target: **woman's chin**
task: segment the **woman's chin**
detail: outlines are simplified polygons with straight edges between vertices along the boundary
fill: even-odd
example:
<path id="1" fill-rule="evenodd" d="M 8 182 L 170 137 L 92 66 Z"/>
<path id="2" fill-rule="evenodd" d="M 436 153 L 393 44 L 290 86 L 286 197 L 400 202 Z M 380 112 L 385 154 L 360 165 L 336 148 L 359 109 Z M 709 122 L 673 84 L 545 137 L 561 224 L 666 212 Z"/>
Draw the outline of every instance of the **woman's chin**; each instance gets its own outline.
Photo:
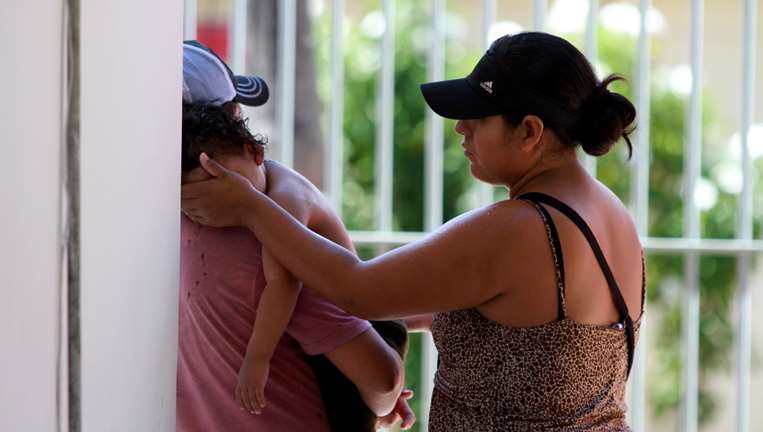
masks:
<path id="1" fill-rule="evenodd" d="M 485 178 L 484 174 L 479 168 L 473 161 L 470 161 L 469 169 L 472 177 L 482 182 L 489 183 L 489 181 Z"/>

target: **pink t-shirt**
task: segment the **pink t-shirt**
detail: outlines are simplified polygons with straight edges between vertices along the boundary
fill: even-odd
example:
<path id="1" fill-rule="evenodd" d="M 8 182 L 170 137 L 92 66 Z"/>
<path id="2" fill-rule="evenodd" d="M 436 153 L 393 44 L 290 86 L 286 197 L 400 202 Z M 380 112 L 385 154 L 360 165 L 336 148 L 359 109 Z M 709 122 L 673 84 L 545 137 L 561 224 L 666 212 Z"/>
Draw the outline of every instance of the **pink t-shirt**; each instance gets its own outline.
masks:
<path id="1" fill-rule="evenodd" d="M 216 229 L 199 225 L 182 216 L 181 227 L 181 266 L 177 387 L 177 432 L 293 431 L 328 432 L 327 418 L 314 373 L 305 360 L 305 354 L 319 354 L 332 351 L 370 328 L 368 322 L 349 315 L 307 288 L 303 289 L 286 332 L 278 344 L 271 362 L 269 380 L 265 390 L 268 404 L 262 414 L 257 416 L 241 410 L 234 397 L 237 377 L 253 327 L 257 307 L 265 282 L 262 268 L 261 245 L 251 232 L 243 228 Z"/>

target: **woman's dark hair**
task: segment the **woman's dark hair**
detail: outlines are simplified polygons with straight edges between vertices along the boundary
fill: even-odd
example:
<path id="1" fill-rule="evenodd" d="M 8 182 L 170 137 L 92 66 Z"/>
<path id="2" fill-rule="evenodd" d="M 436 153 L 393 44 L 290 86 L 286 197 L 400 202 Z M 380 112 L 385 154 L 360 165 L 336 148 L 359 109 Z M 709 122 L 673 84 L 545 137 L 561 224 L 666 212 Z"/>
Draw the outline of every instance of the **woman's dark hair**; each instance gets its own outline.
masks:
<path id="1" fill-rule="evenodd" d="M 602 81 L 598 80 L 591 65 L 582 53 L 566 40 L 546 33 L 527 32 L 501 38 L 494 43 L 499 68 L 512 83 L 512 90 L 519 93 L 517 100 L 533 102 L 519 104 L 516 108 L 504 114 L 504 118 L 511 124 L 516 125 L 527 115 L 536 115 L 567 145 L 581 145 L 585 152 L 596 157 L 606 154 L 620 137 L 624 138 L 631 156 L 633 147 L 629 138 L 636 115 L 636 109 L 626 97 L 607 89 L 613 81 L 624 80 L 621 75 L 610 75 Z"/>
<path id="2" fill-rule="evenodd" d="M 183 104 L 182 125 L 182 172 L 188 172 L 199 166 L 199 156 L 203 152 L 212 157 L 216 154 L 243 154 L 244 146 L 250 144 L 256 148 L 263 148 L 267 142 L 265 138 L 259 135 L 253 136 L 247 128 L 247 120 L 240 118 L 224 107 L 220 107 L 206 104 Z"/>

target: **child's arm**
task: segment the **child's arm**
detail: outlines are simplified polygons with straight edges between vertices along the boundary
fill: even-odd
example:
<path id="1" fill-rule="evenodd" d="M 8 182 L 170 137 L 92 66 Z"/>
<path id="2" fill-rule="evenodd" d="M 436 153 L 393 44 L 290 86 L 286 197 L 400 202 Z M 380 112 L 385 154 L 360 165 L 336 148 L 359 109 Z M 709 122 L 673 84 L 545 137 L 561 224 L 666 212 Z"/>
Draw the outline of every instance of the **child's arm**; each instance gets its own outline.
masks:
<path id="1" fill-rule="evenodd" d="M 266 284 L 258 306 L 253 330 L 242 366 L 239 372 L 236 394 L 236 398 L 240 405 L 252 413 L 259 414 L 266 404 L 264 390 L 268 377 L 270 360 L 277 345 L 291 318 L 302 285 L 263 248 L 263 267 Z"/>

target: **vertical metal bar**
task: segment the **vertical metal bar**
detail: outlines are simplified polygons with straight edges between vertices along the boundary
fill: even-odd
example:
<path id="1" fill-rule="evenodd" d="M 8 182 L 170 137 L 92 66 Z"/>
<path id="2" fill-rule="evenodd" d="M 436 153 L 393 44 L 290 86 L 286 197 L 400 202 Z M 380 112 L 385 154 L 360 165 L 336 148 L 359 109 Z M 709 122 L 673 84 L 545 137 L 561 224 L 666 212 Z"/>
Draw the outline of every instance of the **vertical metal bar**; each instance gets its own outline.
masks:
<path id="1" fill-rule="evenodd" d="M 343 32 L 344 0 L 332 0 L 331 37 L 331 81 L 330 125 L 329 130 L 329 149 L 326 153 L 326 160 L 324 164 L 324 174 L 329 196 L 333 203 L 336 212 L 341 218 L 342 206 L 342 192 L 344 163 L 343 142 L 344 96 L 344 71 Z"/>
<path id="2" fill-rule="evenodd" d="M 634 366 L 631 372 L 630 381 L 628 387 L 628 405 L 630 409 L 628 416 L 628 421 L 633 431 L 638 432 L 643 432 L 647 430 L 646 419 L 646 362 L 648 346 L 648 324 L 647 326 L 648 316 L 646 309 L 642 312 L 640 332 L 634 360 Z"/>
<path id="3" fill-rule="evenodd" d="M 750 430 L 749 426 L 750 412 L 749 408 L 750 402 L 750 387 L 749 382 L 750 378 L 751 358 L 751 322 L 752 318 L 751 307 L 752 299 L 749 278 L 751 262 L 749 253 L 738 256 L 737 269 L 738 289 L 736 301 L 738 314 L 736 347 L 737 387 L 736 427 L 738 432 L 746 432 Z"/>
<path id="4" fill-rule="evenodd" d="M 484 50 L 487 50 L 491 43 L 490 36 L 490 29 L 495 19 L 496 11 L 496 0 L 482 0 L 482 45 Z"/>
<path id="5" fill-rule="evenodd" d="M 247 62 L 248 34 L 248 28 L 247 30 L 249 2 L 248 0 L 233 0 L 231 15 L 229 20 L 231 24 L 229 28 L 228 38 L 231 48 L 229 56 L 229 64 L 235 74 L 245 74 L 249 72 L 250 66 Z M 253 107 L 241 105 L 242 115 L 245 118 L 254 118 L 255 112 Z"/>
<path id="6" fill-rule="evenodd" d="M 640 0 L 640 28 L 637 49 L 638 53 L 636 103 L 638 115 L 638 127 L 636 131 L 635 150 L 635 165 L 636 173 L 631 178 L 631 184 L 632 210 L 639 236 L 644 239 L 648 236 L 649 182 L 650 147 L 650 103 L 651 99 L 650 86 L 651 51 L 650 38 L 648 31 L 648 12 L 650 5 L 650 0 Z M 637 347 L 634 367 L 632 371 L 629 385 L 631 410 L 629 420 L 634 431 L 641 432 L 646 431 L 646 398 L 645 398 L 647 334 L 646 316 L 642 316 L 640 339 Z"/>
<path id="7" fill-rule="evenodd" d="M 737 237 L 744 240 L 751 240 L 753 236 L 753 195 L 752 158 L 749 152 L 749 133 L 754 111 L 755 78 L 756 4 L 756 0 L 743 0 L 743 21 L 742 100 L 740 136 L 743 186 L 738 204 L 739 210 Z M 737 350 L 737 432 L 745 432 L 749 430 L 750 369 L 751 365 L 751 291 L 749 282 L 750 262 L 750 254 L 743 254 L 738 257 L 737 277 L 738 283 L 737 301 L 738 325 L 736 346 Z"/>
<path id="8" fill-rule="evenodd" d="M 651 113 L 651 43 L 648 31 L 648 16 L 647 12 L 650 6 L 651 0 L 640 0 L 640 31 L 637 46 L 638 57 L 636 74 L 637 80 L 636 106 L 638 115 L 634 153 L 636 173 L 631 180 L 631 192 L 634 218 L 639 235 L 644 238 L 648 235 L 650 151 Z"/>
<path id="9" fill-rule="evenodd" d="M 691 19 L 691 39 L 690 43 L 692 80 L 692 85 L 688 111 L 688 127 L 686 141 L 684 164 L 686 188 L 685 193 L 685 222 L 686 236 L 690 238 L 698 238 L 700 233 L 699 214 L 694 195 L 699 180 L 702 156 L 702 94 L 703 32 L 703 0 L 692 0 Z"/>
<path id="10" fill-rule="evenodd" d="M 688 114 L 688 125 L 684 164 L 685 190 L 684 204 L 685 236 L 691 239 L 700 238 L 700 213 L 696 204 L 695 193 L 700 176 L 702 147 L 702 93 L 703 36 L 704 4 L 703 0 L 692 0 L 691 6 L 690 39 L 692 86 Z M 687 290 L 683 307 L 683 340 L 684 344 L 683 361 L 683 397 L 682 424 L 684 432 L 696 432 L 698 420 L 698 381 L 699 359 L 699 288 L 698 265 L 699 255 L 695 252 L 691 252 L 686 255 L 685 272 Z"/>
<path id="11" fill-rule="evenodd" d="M 753 119 L 754 109 L 756 53 L 755 49 L 756 41 L 756 0 L 743 0 L 744 4 L 743 45 L 743 56 L 742 99 L 740 133 L 741 137 L 741 158 L 743 178 L 743 186 L 739 202 L 738 237 L 745 240 L 750 240 L 753 236 L 753 168 L 752 164 L 753 160 L 750 151 L 749 133 Z"/>
<path id="12" fill-rule="evenodd" d="M 483 49 L 487 50 L 492 42 L 490 39 L 490 30 L 496 15 L 496 0 L 483 0 L 482 5 L 483 9 L 482 14 L 482 33 Z M 483 206 L 488 205 L 494 202 L 494 187 L 487 183 L 479 182 L 478 189 L 479 200 L 477 201 Z"/>
<path id="13" fill-rule="evenodd" d="M 187 40 L 196 39 L 197 27 L 197 0 L 184 0 L 184 39 Z"/>
<path id="14" fill-rule="evenodd" d="M 378 119 L 376 133 L 376 177 L 375 185 L 377 201 L 377 221 L 379 229 L 383 231 L 388 231 L 392 229 L 393 163 L 394 72 L 395 28 L 394 24 L 395 12 L 395 0 L 384 0 L 383 5 L 385 21 L 385 29 L 382 41 L 382 48 L 381 73 L 379 83 L 379 92 L 377 97 Z"/>
<path id="15" fill-rule="evenodd" d="M 240 74 L 245 73 L 246 50 L 247 18 L 247 12 L 248 0 L 234 0 L 230 20 L 231 24 L 230 28 L 229 39 L 231 43 L 230 65 L 235 73 Z"/>
<path id="16" fill-rule="evenodd" d="M 432 111 L 428 109 L 426 129 L 427 133 L 426 152 L 426 223 L 425 230 L 430 231 L 436 230 L 442 223 L 443 187 L 443 119 Z M 432 23 L 428 71 L 428 81 L 438 81 L 444 79 L 444 43 L 445 35 L 444 20 L 445 0 L 432 0 Z"/>
<path id="17" fill-rule="evenodd" d="M 598 61 L 597 21 L 599 6 L 599 0 L 589 0 L 589 5 L 586 23 L 585 42 L 585 54 L 589 61 L 595 68 Z M 597 159 L 581 151 L 582 161 L 586 169 L 591 176 L 596 177 L 597 165 Z"/>
<path id="18" fill-rule="evenodd" d="M 589 0 L 589 8 L 586 22 L 585 45 L 585 54 L 589 61 L 594 65 L 598 62 L 598 51 L 597 28 L 597 24 L 599 8 L 599 0 Z"/>
<path id="19" fill-rule="evenodd" d="M 277 147 L 278 151 L 277 158 L 280 162 L 290 167 L 293 166 L 294 126 L 295 59 L 296 43 L 296 5 L 295 0 L 283 0 L 278 3 L 278 91 L 279 98 L 278 111 L 280 141 Z"/>
<path id="20" fill-rule="evenodd" d="M 426 231 L 434 231 L 442 224 L 443 218 L 443 119 L 432 111 L 428 109 L 427 116 L 426 171 L 426 210 L 425 227 Z M 438 81 L 444 78 L 445 11 L 447 6 L 445 0 L 431 0 L 432 20 L 428 70 L 428 81 Z M 425 431 L 428 427 L 430 404 L 433 389 L 435 372 L 437 363 L 437 352 L 430 334 L 426 333 L 422 338 L 422 372 L 421 425 Z"/>
<path id="21" fill-rule="evenodd" d="M 534 0 L 533 5 L 533 29 L 540 32 L 545 31 L 545 18 L 547 6 L 547 0 Z"/>
<path id="22" fill-rule="evenodd" d="M 697 432 L 698 404 L 698 367 L 699 345 L 699 286 L 698 269 L 699 257 L 696 252 L 688 252 L 685 258 L 685 272 L 687 291 L 683 306 L 683 317 L 682 321 L 683 333 L 683 367 L 682 426 L 683 432 Z"/>
<path id="23" fill-rule="evenodd" d="M 422 333 L 422 351 L 421 355 L 422 377 L 422 394 L 421 398 L 420 411 L 417 415 L 420 426 L 420 430 L 424 431 L 428 430 L 429 413 L 434 385 L 434 377 L 437 366 L 437 352 L 430 332 Z"/>

